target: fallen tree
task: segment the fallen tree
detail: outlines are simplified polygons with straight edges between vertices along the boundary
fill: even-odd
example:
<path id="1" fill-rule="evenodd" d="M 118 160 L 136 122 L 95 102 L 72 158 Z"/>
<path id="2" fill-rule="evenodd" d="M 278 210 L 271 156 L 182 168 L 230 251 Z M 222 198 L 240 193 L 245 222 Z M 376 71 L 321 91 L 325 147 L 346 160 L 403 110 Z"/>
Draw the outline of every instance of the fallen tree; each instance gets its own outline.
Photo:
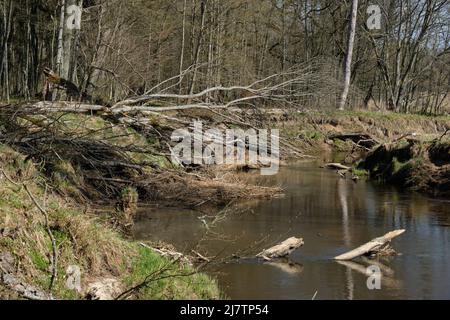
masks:
<path id="1" fill-rule="evenodd" d="M 265 260 L 270 261 L 272 260 L 286 257 L 299 248 L 305 244 L 302 238 L 292 237 L 288 239 L 277 245 L 263 251 L 257 255 L 258 258 L 262 258 Z"/>
<path id="2" fill-rule="evenodd" d="M 403 230 L 397 230 L 390 232 L 383 236 L 372 240 L 365 244 L 353 250 L 338 256 L 333 259 L 341 261 L 351 260 L 364 255 L 371 255 L 378 254 L 387 248 L 390 244 L 393 239 L 403 234 L 407 230 L 401 229 Z"/>
<path id="3" fill-rule="evenodd" d="M 339 163 L 329 163 L 325 165 L 325 168 L 332 169 L 348 171 L 352 170 L 351 169 L 351 167 L 346 166 Z"/>

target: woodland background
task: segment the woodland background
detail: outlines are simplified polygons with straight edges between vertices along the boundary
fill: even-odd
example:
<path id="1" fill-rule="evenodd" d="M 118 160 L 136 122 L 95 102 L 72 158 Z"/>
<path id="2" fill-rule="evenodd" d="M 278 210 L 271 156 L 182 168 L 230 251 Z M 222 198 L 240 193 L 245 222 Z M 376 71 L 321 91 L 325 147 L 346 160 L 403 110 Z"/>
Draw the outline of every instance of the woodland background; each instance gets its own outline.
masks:
<path id="1" fill-rule="evenodd" d="M 162 93 L 191 94 L 216 86 L 248 85 L 271 75 L 287 73 L 293 68 L 300 68 L 314 75 L 314 80 L 303 86 L 291 107 L 323 109 L 336 107 L 342 87 L 343 65 L 347 47 L 351 1 L 311 0 L 30 0 L 0 0 L 0 99 L 8 101 L 15 99 L 36 100 L 41 95 L 44 80 L 43 69 L 48 67 L 75 83 L 97 103 L 112 104 L 127 97 L 149 93 Z M 400 112 L 415 112 L 427 114 L 441 114 L 450 108 L 450 1 L 446 0 L 360 0 L 348 108 L 388 109 Z M 82 7 L 81 31 L 67 30 L 63 23 L 67 7 L 74 4 Z M 368 18 L 367 9 L 369 5 L 379 5 L 382 10 L 382 30 L 368 30 L 366 24 Z M 209 99 L 221 100 L 237 98 L 221 96 L 227 93 L 213 91 Z"/>

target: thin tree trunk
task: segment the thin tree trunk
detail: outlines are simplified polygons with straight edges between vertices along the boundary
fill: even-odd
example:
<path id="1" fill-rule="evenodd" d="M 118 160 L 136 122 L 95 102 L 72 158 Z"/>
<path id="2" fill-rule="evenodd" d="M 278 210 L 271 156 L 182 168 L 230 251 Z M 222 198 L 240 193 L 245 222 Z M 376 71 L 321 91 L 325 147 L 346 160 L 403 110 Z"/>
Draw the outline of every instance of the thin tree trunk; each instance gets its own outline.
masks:
<path id="1" fill-rule="evenodd" d="M 76 31 L 68 27 L 67 23 L 64 23 L 63 50 L 63 58 L 62 69 L 60 75 L 61 77 L 70 81 L 73 81 L 73 69 L 74 55 L 73 55 L 75 43 L 75 37 Z M 78 5 L 77 0 L 66 0 L 66 9 L 73 5 Z M 68 20 L 64 19 L 64 22 Z"/>
<path id="2" fill-rule="evenodd" d="M 13 7 L 12 0 L 10 0 L 8 8 L 6 5 L 6 0 L 4 3 L 4 13 L 3 17 L 4 21 L 4 27 L 5 31 L 3 49 L 2 56 L 3 58 L 0 64 L 0 81 L 3 74 L 5 89 L 4 94 L 8 103 L 10 98 L 9 77 L 9 59 L 8 55 L 9 51 L 9 47 L 8 45 L 11 29 L 11 23 L 12 19 Z"/>
<path id="3" fill-rule="evenodd" d="M 180 76 L 179 83 L 179 94 L 182 94 L 182 83 L 183 77 L 182 72 L 183 74 L 184 60 L 185 47 L 186 33 L 186 16 L 187 0 L 184 0 L 183 11 L 182 32 L 182 39 L 181 48 L 180 59 L 179 72 Z"/>
<path id="4" fill-rule="evenodd" d="M 348 46 L 345 60 L 344 77 L 345 77 L 344 82 L 344 86 L 340 101 L 339 110 L 344 110 L 347 100 L 350 87 L 351 75 L 352 60 L 353 54 L 354 43 L 356 32 L 356 27 L 358 7 L 358 0 L 353 0 L 352 5 L 351 12 L 351 21 L 349 31 Z"/>
<path id="5" fill-rule="evenodd" d="M 63 58 L 64 46 L 63 39 L 64 33 L 65 13 L 66 4 L 65 6 L 65 0 L 61 0 L 60 3 L 61 8 L 60 11 L 60 21 L 58 35 L 58 46 L 56 64 L 56 69 L 59 74 L 61 74 L 63 65 Z"/>
<path id="6" fill-rule="evenodd" d="M 204 27 L 205 26 L 206 8 L 206 4 L 207 0 L 205 0 L 201 2 L 201 26 L 200 28 L 198 37 L 196 51 L 195 49 L 194 61 L 195 69 L 194 67 L 193 75 L 190 87 L 189 94 L 193 94 L 195 86 L 197 74 L 197 68 L 199 61 L 200 52 L 202 43 Z"/>

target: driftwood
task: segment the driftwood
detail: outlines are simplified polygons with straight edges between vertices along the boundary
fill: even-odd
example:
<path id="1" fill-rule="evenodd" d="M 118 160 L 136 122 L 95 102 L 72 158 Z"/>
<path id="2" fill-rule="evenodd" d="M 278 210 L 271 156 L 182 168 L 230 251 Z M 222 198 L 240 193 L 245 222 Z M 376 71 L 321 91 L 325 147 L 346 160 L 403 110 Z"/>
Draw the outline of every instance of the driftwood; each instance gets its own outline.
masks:
<path id="1" fill-rule="evenodd" d="M 333 259 L 343 261 L 347 260 L 351 260 L 360 256 L 369 254 L 378 253 L 389 244 L 395 238 L 399 236 L 405 232 L 405 230 L 397 230 L 390 232 L 383 236 L 372 240 L 369 242 L 353 250 L 338 256 Z"/>
<path id="2" fill-rule="evenodd" d="M 305 244 L 302 238 L 298 238 L 292 237 L 275 246 L 265 250 L 258 254 L 257 257 L 262 258 L 268 261 L 275 259 L 286 257 L 299 248 Z"/>
<path id="3" fill-rule="evenodd" d="M 45 101 L 41 101 L 35 103 L 27 104 L 20 106 L 19 111 L 25 112 L 29 112 L 30 114 L 41 113 L 62 113 L 66 112 L 71 113 L 89 113 L 93 112 L 102 111 L 108 112 L 110 110 L 104 106 L 98 105 L 88 104 L 76 102 L 64 101 L 59 101 L 51 102 Z"/>
<path id="4" fill-rule="evenodd" d="M 333 169 L 349 171 L 351 170 L 351 167 L 346 166 L 339 163 L 329 163 L 325 165 L 326 168 Z"/>

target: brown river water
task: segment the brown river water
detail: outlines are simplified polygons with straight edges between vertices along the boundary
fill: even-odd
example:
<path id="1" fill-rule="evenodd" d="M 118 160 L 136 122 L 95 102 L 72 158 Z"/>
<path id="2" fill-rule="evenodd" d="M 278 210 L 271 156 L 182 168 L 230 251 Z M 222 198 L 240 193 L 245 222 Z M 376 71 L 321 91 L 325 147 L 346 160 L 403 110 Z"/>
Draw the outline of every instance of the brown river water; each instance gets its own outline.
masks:
<path id="1" fill-rule="evenodd" d="M 256 242 L 265 239 L 265 248 L 291 236 L 304 237 L 305 245 L 291 255 L 289 263 L 264 263 L 251 258 L 221 265 L 210 272 L 215 277 L 226 296 L 232 299 L 432 299 L 450 299 L 450 199 L 433 199 L 417 194 L 363 181 L 357 183 L 342 179 L 333 171 L 319 168 L 317 163 L 298 163 L 281 169 L 279 175 L 263 178 L 256 172 L 241 175 L 250 181 L 269 186 L 282 186 L 285 190 L 285 197 L 268 201 L 249 201 L 239 204 L 239 209 L 217 222 L 209 230 L 202 220 L 211 221 L 204 213 L 178 209 L 144 208 L 139 215 L 134 228 L 135 239 L 142 240 L 163 241 L 174 245 L 178 250 L 188 252 L 201 242 L 201 252 L 212 256 L 229 254 L 255 247 Z M 344 265 L 330 260 L 335 256 L 395 229 L 407 229 L 406 233 L 394 240 L 393 246 L 401 255 L 379 261 L 359 260 Z M 368 290 L 366 268 L 376 263 L 383 272 L 380 290 Z M 204 239 L 207 232 L 209 241 Z"/>

